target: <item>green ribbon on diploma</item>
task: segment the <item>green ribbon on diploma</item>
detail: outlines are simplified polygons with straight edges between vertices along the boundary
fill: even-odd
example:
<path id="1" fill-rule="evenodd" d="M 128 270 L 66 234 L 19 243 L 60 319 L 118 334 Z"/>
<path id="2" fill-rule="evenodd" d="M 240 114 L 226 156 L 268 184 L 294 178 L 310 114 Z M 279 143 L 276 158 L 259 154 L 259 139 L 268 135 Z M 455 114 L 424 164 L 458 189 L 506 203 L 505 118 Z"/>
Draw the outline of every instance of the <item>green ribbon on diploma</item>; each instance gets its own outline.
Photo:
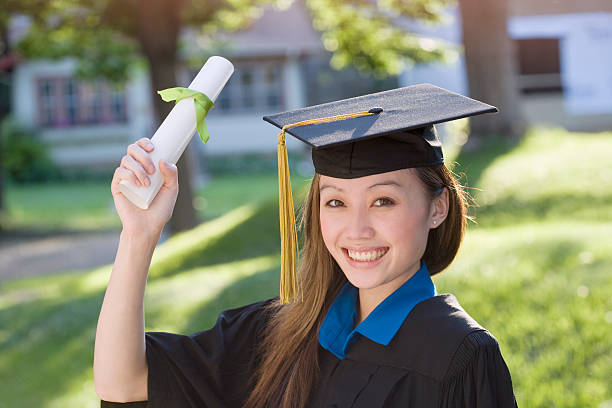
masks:
<path id="1" fill-rule="evenodd" d="M 175 87 L 158 91 L 162 99 L 166 102 L 176 101 L 177 103 L 182 100 L 188 98 L 193 98 L 196 116 L 196 124 L 199 135 L 203 143 L 206 143 L 209 139 L 209 134 L 205 122 L 205 118 L 208 112 L 214 105 L 208 96 L 201 92 L 183 87 Z"/>

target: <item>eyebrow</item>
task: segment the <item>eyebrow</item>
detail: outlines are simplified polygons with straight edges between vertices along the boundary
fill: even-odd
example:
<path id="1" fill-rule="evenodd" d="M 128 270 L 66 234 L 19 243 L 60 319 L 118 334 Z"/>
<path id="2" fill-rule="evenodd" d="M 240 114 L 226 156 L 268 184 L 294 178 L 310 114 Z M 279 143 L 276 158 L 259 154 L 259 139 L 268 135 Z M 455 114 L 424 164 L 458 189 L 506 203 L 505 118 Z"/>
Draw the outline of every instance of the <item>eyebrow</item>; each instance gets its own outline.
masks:
<path id="1" fill-rule="evenodd" d="M 400 184 L 396 182 L 391 180 L 386 180 L 388 181 L 383 181 L 372 185 L 367 188 L 371 189 L 375 187 L 382 186 L 390 185 L 393 186 L 401 187 L 401 185 Z M 345 191 L 344 190 L 338 187 L 331 185 L 322 185 L 319 190 L 320 192 L 328 188 L 332 188 L 341 192 Z"/>
<path id="2" fill-rule="evenodd" d="M 319 192 L 324 191 L 322 190 L 331 188 L 337 190 L 341 192 L 345 191 L 344 190 L 335 186 L 331 185 L 322 185 L 324 186 L 320 186 Z"/>
<path id="3" fill-rule="evenodd" d="M 374 187 L 381 186 L 389 185 L 398 187 L 402 187 L 400 184 L 392 180 L 386 180 L 388 181 L 383 181 L 372 185 L 368 188 L 370 189 Z"/>

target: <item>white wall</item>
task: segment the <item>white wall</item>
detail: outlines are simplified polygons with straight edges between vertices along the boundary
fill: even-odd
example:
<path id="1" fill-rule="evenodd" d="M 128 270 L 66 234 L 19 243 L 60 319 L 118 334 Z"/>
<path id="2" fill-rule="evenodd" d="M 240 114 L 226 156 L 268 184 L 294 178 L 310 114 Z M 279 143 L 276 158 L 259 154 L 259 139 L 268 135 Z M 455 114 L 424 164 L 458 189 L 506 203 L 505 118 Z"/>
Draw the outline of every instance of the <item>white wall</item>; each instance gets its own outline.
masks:
<path id="1" fill-rule="evenodd" d="M 211 136 L 209 142 L 203 146 L 203 150 L 208 154 L 247 153 L 264 153 L 275 152 L 277 147 L 277 136 L 280 130 L 262 119 L 263 114 L 271 114 L 277 112 L 268 112 L 260 114 L 226 115 L 213 115 L 212 110 L 207 119 L 207 126 Z M 286 139 L 287 149 L 299 149 L 305 145 L 297 140 L 289 134 Z"/>

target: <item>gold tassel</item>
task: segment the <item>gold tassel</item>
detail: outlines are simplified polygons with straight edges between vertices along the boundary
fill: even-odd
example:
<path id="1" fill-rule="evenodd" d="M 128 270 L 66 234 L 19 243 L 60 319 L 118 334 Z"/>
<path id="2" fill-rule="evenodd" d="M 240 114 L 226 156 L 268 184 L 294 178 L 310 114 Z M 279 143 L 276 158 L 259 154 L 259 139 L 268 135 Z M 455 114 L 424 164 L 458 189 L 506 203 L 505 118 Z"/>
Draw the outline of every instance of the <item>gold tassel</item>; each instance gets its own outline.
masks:
<path id="1" fill-rule="evenodd" d="M 299 291 L 297 283 L 296 269 L 297 249 L 297 230 L 295 220 L 295 215 L 293 202 L 287 151 L 285 143 L 285 128 L 283 128 L 278 137 L 278 172 L 279 194 L 279 211 L 281 243 L 281 269 L 280 292 L 280 300 L 282 304 L 288 303 L 297 298 Z"/>
<path id="2" fill-rule="evenodd" d="M 296 268 L 298 247 L 297 231 L 291 185 L 287 151 L 285 141 L 285 133 L 287 129 L 299 126 L 327 122 L 375 114 L 380 111 L 369 111 L 308 120 L 284 126 L 278 136 L 278 173 L 279 195 L 279 213 L 281 244 L 281 268 L 280 291 L 280 302 L 283 304 L 292 302 L 303 295 L 298 283 Z"/>

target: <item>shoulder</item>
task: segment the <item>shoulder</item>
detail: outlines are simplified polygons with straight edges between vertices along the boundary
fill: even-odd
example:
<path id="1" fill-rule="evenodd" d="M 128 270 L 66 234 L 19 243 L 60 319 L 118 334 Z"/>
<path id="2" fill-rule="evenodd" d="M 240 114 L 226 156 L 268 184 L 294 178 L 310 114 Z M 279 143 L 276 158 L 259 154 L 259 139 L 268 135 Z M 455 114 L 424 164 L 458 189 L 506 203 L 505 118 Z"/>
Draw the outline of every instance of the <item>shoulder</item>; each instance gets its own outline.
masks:
<path id="1" fill-rule="evenodd" d="M 432 336 L 446 335 L 453 338 L 462 337 L 475 330 L 483 330 L 483 327 L 465 311 L 453 294 L 441 294 L 425 300 L 417 304 L 406 320 L 405 325 L 415 328 L 428 328 Z"/>
<path id="2" fill-rule="evenodd" d="M 516 403 L 513 393 L 511 377 L 501 353 L 497 339 L 464 310 L 453 295 L 443 294 L 426 300 L 418 304 L 413 310 L 398 333 L 395 346 L 395 364 L 400 363 L 402 368 L 430 379 L 439 384 L 443 401 L 442 406 L 463 406 L 468 400 L 479 406 L 491 406 L 507 408 L 516 408 Z"/>
<path id="3" fill-rule="evenodd" d="M 453 357 L 449 363 L 448 369 L 444 377 L 447 379 L 452 379 L 458 375 L 462 375 L 467 370 L 474 367 L 478 360 L 482 360 L 485 364 L 482 368 L 486 368 L 487 364 L 496 360 L 503 360 L 497 339 L 489 332 L 485 330 L 473 332 L 466 336 L 462 342 L 458 346 Z"/>
<path id="4" fill-rule="evenodd" d="M 266 321 L 278 306 L 278 297 L 275 298 L 267 299 L 235 308 L 222 311 L 219 315 L 217 322 L 217 324 L 238 323 L 246 321 L 258 322 L 262 323 Z"/>
<path id="5" fill-rule="evenodd" d="M 497 344 L 496 339 L 462 308 L 454 295 L 450 294 L 441 294 L 425 300 L 416 305 L 407 318 L 390 345 L 393 360 L 400 363 L 406 369 L 417 372 L 439 381 L 446 377 L 450 368 L 457 366 L 456 361 L 458 350 L 471 350 L 471 346 L 478 347 L 492 343 Z"/>
<path id="6" fill-rule="evenodd" d="M 219 314 L 216 322 L 212 328 L 208 329 L 189 335 L 161 332 L 146 332 L 147 343 L 152 345 L 156 343 L 167 348 L 181 347 L 195 342 L 201 345 L 207 343 L 213 342 L 218 343 L 231 343 L 237 341 L 249 339 L 258 336 L 265 327 L 278 302 L 278 298 L 271 298 L 235 308 L 224 310 Z"/>
<path id="7" fill-rule="evenodd" d="M 212 329 L 196 333 L 192 336 L 196 339 L 200 338 L 204 335 L 208 335 L 212 331 L 218 333 L 225 333 L 225 337 L 230 338 L 234 337 L 239 338 L 246 336 L 257 336 L 264 330 L 278 303 L 278 298 L 271 298 L 231 309 L 224 310 L 220 313 L 214 326 Z"/>

